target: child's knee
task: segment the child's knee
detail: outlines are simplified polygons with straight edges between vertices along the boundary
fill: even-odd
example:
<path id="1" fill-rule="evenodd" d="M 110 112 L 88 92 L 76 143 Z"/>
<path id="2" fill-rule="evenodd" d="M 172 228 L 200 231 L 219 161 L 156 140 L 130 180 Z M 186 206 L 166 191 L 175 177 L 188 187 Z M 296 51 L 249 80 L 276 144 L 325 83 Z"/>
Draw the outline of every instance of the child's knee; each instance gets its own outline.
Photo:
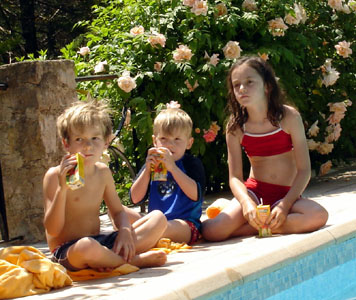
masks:
<path id="1" fill-rule="evenodd" d="M 324 226 L 325 225 L 327 221 L 329 216 L 328 212 L 325 208 L 321 207 L 320 207 L 318 212 L 317 215 L 320 225 L 320 227 Z"/>
<path id="2" fill-rule="evenodd" d="M 221 232 L 221 231 L 218 227 L 217 229 L 217 224 L 213 224 L 216 223 L 212 220 L 209 219 L 202 222 L 202 234 L 203 238 L 209 241 L 219 241 L 225 239 L 221 237 L 220 238 Z"/>
<path id="3" fill-rule="evenodd" d="M 97 241 L 89 237 L 83 237 L 74 244 L 71 248 L 71 254 L 86 256 L 91 257 L 93 253 L 95 255 L 97 247 L 98 246 L 100 245 L 101 246 Z"/>

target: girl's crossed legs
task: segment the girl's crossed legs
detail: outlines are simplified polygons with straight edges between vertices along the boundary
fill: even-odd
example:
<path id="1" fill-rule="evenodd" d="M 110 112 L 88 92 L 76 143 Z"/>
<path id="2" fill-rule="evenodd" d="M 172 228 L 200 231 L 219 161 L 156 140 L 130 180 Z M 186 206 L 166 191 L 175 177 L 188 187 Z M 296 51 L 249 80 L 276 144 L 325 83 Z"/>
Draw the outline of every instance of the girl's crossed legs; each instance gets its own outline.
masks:
<path id="1" fill-rule="evenodd" d="M 257 230 L 250 225 L 244 217 L 242 212 L 242 208 L 239 202 L 234 198 L 226 208 L 217 216 L 213 219 L 208 219 L 203 221 L 202 228 L 203 237 L 207 240 L 212 241 L 220 241 L 225 240 L 231 237 L 250 235 L 254 235 L 257 234 Z M 328 213 L 321 205 L 309 199 L 301 197 L 293 205 L 290 210 L 285 222 L 278 228 L 273 231 L 273 233 L 283 234 L 292 233 L 299 233 L 315 231 L 325 225 L 328 218 Z"/>

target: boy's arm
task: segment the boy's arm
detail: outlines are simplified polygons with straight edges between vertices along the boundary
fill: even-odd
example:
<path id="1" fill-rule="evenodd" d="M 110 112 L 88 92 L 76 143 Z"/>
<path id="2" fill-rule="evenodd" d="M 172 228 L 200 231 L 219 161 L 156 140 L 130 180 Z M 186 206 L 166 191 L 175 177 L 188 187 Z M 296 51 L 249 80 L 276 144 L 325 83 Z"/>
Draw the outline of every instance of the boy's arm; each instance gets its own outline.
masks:
<path id="1" fill-rule="evenodd" d="M 69 170 L 75 166 L 76 162 L 75 158 L 70 155 L 67 155 L 63 157 L 60 165 L 58 167 L 49 169 L 45 175 L 43 182 L 44 204 L 45 213 L 44 220 L 44 226 L 48 234 L 55 237 L 59 235 L 64 227 L 65 221 L 65 211 L 66 199 L 68 187 L 66 184 L 66 175 Z"/>
<path id="2" fill-rule="evenodd" d="M 148 151 L 145 164 L 140 171 L 132 186 L 130 190 L 130 195 L 131 201 L 135 204 L 136 204 L 142 201 L 146 196 L 151 177 L 151 167 L 152 163 L 153 165 L 157 163 L 157 156 L 155 156 L 157 150 L 154 146 L 148 150 Z"/>
<path id="3" fill-rule="evenodd" d="M 132 228 L 127 214 L 117 194 L 114 182 L 112 176 L 111 172 L 106 166 L 103 173 L 105 181 L 104 200 L 110 212 L 115 225 L 119 232 L 112 250 L 116 253 L 122 256 L 126 261 L 130 261 L 133 256 L 134 256 L 136 251 L 134 241 Z"/>
<path id="4" fill-rule="evenodd" d="M 194 201 L 195 201 L 199 200 L 199 196 L 198 192 L 197 183 L 180 169 L 179 169 L 177 165 L 170 170 L 170 171 L 173 177 L 178 185 L 188 198 Z"/>
<path id="5" fill-rule="evenodd" d="M 131 201 L 135 204 L 136 204 L 142 201 L 145 197 L 146 196 L 150 180 L 151 172 L 149 166 L 147 169 L 147 164 L 145 164 L 139 173 L 138 176 L 133 183 L 130 189 L 130 195 Z"/>

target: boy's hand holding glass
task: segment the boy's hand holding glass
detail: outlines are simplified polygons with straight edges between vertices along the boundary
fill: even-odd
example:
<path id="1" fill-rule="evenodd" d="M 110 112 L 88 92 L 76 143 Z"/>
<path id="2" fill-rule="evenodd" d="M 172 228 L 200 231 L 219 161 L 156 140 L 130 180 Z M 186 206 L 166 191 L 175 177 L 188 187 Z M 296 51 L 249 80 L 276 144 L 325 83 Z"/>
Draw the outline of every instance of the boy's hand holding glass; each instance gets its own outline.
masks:
<path id="1" fill-rule="evenodd" d="M 76 166 L 77 162 L 75 154 L 67 154 L 65 155 L 64 155 L 61 161 L 60 166 L 59 179 L 58 177 L 59 182 L 59 186 L 62 188 L 69 188 L 67 184 L 66 183 L 66 177 L 68 172 Z"/>
<path id="2" fill-rule="evenodd" d="M 168 148 L 162 147 L 158 147 L 160 148 L 156 148 L 156 153 L 160 156 L 156 159 L 160 162 L 164 163 L 167 169 L 167 170 L 171 172 L 174 167 L 176 167 L 175 161 L 171 152 Z"/>

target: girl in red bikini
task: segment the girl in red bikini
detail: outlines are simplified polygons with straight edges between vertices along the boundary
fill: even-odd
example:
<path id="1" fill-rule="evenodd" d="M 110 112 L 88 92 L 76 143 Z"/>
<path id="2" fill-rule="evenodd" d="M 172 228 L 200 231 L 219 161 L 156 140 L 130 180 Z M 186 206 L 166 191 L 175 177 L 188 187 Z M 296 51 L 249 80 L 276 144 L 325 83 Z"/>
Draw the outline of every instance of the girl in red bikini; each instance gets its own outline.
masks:
<path id="1" fill-rule="evenodd" d="M 314 231 L 324 226 L 328 218 L 328 212 L 317 203 L 301 196 L 308 183 L 311 173 L 309 154 L 303 124 L 299 113 L 290 106 L 283 104 L 283 97 L 274 73 L 270 65 L 260 58 L 252 55 L 240 58 L 237 63 L 233 65 L 227 77 L 228 91 L 228 105 L 230 116 L 227 126 L 226 137 L 228 151 L 229 181 L 231 190 L 235 198 L 231 202 L 216 218 L 203 221 L 203 235 L 205 239 L 212 241 L 220 241 L 235 236 L 256 234 L 259 228 L 266 224 L 270 227 L 273 233 L 297 233 Z M 269 204 L 271 208 L 271 214 L 264 224 L 257 218 L 256 209 L 257 204 Z M 242 165 L 242 150 L 247 154 L 251 167 L 249 177 L 244 183 Z"/>

